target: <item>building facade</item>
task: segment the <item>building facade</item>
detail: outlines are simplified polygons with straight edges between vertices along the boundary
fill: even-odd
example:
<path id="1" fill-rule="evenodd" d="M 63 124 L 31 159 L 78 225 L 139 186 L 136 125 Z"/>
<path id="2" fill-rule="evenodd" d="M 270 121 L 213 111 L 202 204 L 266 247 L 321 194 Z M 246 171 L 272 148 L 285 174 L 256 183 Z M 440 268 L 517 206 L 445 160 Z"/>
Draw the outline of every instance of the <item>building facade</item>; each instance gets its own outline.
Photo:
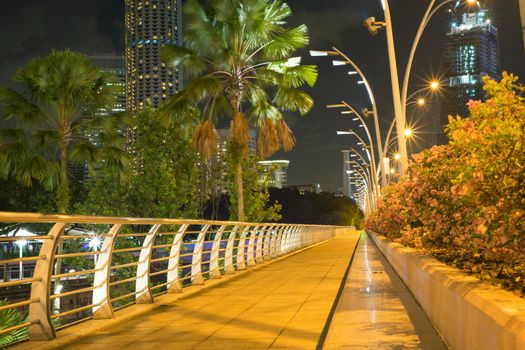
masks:
<path id="1" fill-rule="evenodd" d="M 290 161 L 286 160 L 268 160 L 256 163 L 261 166 L 261 171 L 259 175 L 259 181 L 268 183 L 268 187 L 278 188 L 281 189 L 287 186 L 288 179 L 287 178 L 287 173 Z"/>
<path id="2" fill-rule="evenodd" d="M 118 54 L 114 52 L 95 52 L 88 57 L 93 64 L 99 67 L 104 72 L 112 74 L 117 80 L 111 83 L 112 84 L 116 85 L 115 93 L 114 97 L 115 101 L 109 110 L 101 110 L 98 114 L 105 115 L 112 114 L 126 111 L 126 68 L 124 56 Z"/>
<path id="3" fill-rule="evenodd" d="M 127 82 L 126 86 L 127 104 L 128 110 L 132 112 L 138 111 L 148 105 L 156 107 L 167 97 L 176 93 L 181 87 L 181 75 L 173 72 L 161 61 L 160 50 L 163 45 L 173 44 L 182 45 L 182 19 L 181 0 L 125 0 L 125 14 L 126 78 Z"/>
<path id="4" fill-rule="evenodd" d="M 442 71 L 444 75 L 445 83 L 443 102 L 441 106 L 440 121 L 442 131 L 448 123 L 448 115 L 457 115 L 466 116 L 468 112 L 467 104 L 469 100 L 484 100 L 484 95 L 482 77 L 488 76 L 494 79 L 499 79 L 501 73 L 498 31 L 491 21 L 486 10 L 477 5 L 467 6 L 458 1 L 452 13 L 451 29 L 447 34 L 442 63 Z M 443 131 L 438 135 L 438 143 L 442 144 L 448 142 Z"/>

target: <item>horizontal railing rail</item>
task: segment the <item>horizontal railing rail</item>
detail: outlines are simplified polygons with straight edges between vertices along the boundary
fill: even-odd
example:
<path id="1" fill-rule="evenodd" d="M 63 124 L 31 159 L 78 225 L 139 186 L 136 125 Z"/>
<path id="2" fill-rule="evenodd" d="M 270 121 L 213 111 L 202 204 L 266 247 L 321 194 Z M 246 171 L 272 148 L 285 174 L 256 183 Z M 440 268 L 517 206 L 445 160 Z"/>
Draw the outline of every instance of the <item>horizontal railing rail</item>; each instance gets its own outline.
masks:
<path id="1" fill-rule="evenodd" d="M 250 223 L 227 221 L 52 215 L 33 213 L 0 212 L 0 312 L 13 311 L 23 315 L 19 324 L 11 324 L 0 327 L 0 336 L 26 328 L 30 340 L 48 340 L 56 338 L 56 329 L 88 319 L 108 319 L 114 317 L 114 311 L 136 303 L 153 303 L 156 296 L 166 293 L 180 293 L 185 287 L 204 284 L 206 279 L 215 279 L 335 237 L 338 228 L 333 226 L 266 223 Z"/>

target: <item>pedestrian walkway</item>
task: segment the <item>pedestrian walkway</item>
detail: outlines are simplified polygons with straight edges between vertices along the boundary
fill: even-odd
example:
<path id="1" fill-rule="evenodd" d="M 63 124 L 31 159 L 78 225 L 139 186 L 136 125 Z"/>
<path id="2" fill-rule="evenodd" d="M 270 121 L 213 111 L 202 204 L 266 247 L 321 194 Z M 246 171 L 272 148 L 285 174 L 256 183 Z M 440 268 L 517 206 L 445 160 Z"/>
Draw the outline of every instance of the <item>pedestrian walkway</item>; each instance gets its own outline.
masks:
<path id="1" fill-rule="evenodd" d="M 379 273 L 381 264 L 368 241 L 362 241 L 357 251 L 352 269 L 347 270 L 361 234 L 357 233 L 342 236 L 266 266 L 227 282 L 160 308 L 148 314 L 122 324 L 115 328 L 94 334 L 61 349 L 81 350 L 154 349 L 319 349 L 324 345 L 325 349 L 347 348 L 356 349 L 413 349 L 421 346 L 417 332 L 401 303 L 396 296 L 397 288 L 389 285 L 387 274 Z M 350 271 L 346 286 L 342 284 Z M 370 341 L 369 337 L 376 337 L 376 342 Z M 334 303 L 340 299 L 339 307 Z M 365 288 L 374 288 L 373 292 Z"/>
<path id="2" fill-rule="evenodd" d="M 447 350 L 447 348 L 420 307 L 415 301 L 399 278 L 384 259 L 368 237 L 363 235 L 355 255 L 350 271 L 333 317 L 331 319 L 327 336 L 324 342 L 324 349 L 348 349 L 363 350 L 400 349 Z"/>

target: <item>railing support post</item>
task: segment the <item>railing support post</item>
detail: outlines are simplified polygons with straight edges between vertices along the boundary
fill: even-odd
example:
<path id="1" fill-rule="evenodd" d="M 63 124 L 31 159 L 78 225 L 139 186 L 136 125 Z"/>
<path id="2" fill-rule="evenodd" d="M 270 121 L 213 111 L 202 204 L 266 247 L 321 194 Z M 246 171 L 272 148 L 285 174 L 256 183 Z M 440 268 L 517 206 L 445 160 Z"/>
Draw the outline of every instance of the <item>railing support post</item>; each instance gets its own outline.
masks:
<path id="1" fill-rule="evenodd" d="M 189 225 L 187 224 L 182 224 L 178 231 L 174 236 L 172 245 L 170 251 L 170 257 L 168 261 L 167 282 L 167 293 L 178 293 L 182 292 L 182 287 L 179 276 L 179 267 L 180 253 L 185 232 Z"/>
<path id="2" fill-rule="evenodd" d="M 222 276 L 219 267 L 219 263 L 220 249 L 222 238 L 223 233 L 226 228 L 226 225 L 222 225 L 217 232 L 214 238 L 214 240 L 210 255 L 210 278 L 216 279 L 220 279 Z"/>
<path id="3" fill-rule="evenodd" d="M 99 254 L 95 269 L 97 270 L 94 275 L 94 288 L 92 296 L 92 303 L 95 305 L 92 310 L 94 320 L 95 319 L 106 319 L 113 318 L 114 316 L 113 310 L 110 299 L 110 279 L 112 256 L 115 242 L 118 234 L 122 227 L 122 224 L 114 224 L 104 239 L 101 249 L 105 254 Z"/>
<path id="4" fill-rule="evenodd" d="M 243 230 L 240 236 L 239 243 L 237 249 L 237 255 L 236 259 L 237 265 L 237 270 L 242 270 L 246 269 L 245 255 L 246 239 L 248 233 L 250 229 L 250 226 L 246 226 Z"/>
<path id="5" fill-rule="evenodd" d="M 236 225 L 231 231 L 229 236 L 225 253 L 225 274 L 231 274 L 235 273 L 235 268 L 233 264 L 233 252 L 235 244 L 235 240 L 237 232 L 239 228 L 240 227 Z"/>
<path id="6" fill-rule="evenodd" d="M 191 274 L 191 279 L 192 285 L 200 285 L 204 284 L 204 280 L 202 274 L 202 256 L 205 237 L 211 225 L 208 224 L 203 226 L 198 236 L 197 241 L 195 244 L 192 257 Z"/>
<path id="7" fill-rule="evenodd" d="M 272 240 L 275 227 L 275 226 L 268 226 L 264 236 L 263 256 L 263 260 L 271 260 L 271 256 Z"/>
<path id="8" fill-rule="evenodd" d="M 51 229 L 48 234 L 52 238 L 44 240 L 40 252 L 45 258 L 36 262 L 34 276 L 39 277 L 40 281 L 34 281 L 31 286 L 30 299 L 39 301 L 29 305 L 29 322 L 34 323 L 29 328 L 29 336 L 30 340 L 48 340 L 56 338 L 55 330 L 51 319 L 50 310 L 50 300 L 49 295 L 51 288 L 54 258 L 59 238 L 64 231 L 65 223 L 56 223 Z"/>
<path id="9" fill-rule="evenodd" d="M 136 293 L 136 304 L 147 304 L 153 302 L 153 298 L 149 284 L 150 280 L 150 268 L 152 252 L 155 239 L 159 230 L 162 225 L 160 224 L 154 224 L 151 228 L 144 240 L 139 257 L 139 263 L 137 266 Z"/>
<path id="10" fill-rule="evenodd" d="M 255 242 L 257 237 L 257 233 L 259 229 L 260 226 L 257 226 L 251 231 L 250 236 L 247 252 L 247 266 L 252 266 L 256 264 L 255 259 L 255 247 L 256 243 Z"/>
<path id="11" fill-rule="evenodd" d="M 255 256 L 255 262 L 257 263 L 261 263 L 264 261 L 263 258 L 263 246 L 265 233 L 268 227 L 267 225 L 262 227 L 262 228 L 256 235 L 257 238 Z"/>

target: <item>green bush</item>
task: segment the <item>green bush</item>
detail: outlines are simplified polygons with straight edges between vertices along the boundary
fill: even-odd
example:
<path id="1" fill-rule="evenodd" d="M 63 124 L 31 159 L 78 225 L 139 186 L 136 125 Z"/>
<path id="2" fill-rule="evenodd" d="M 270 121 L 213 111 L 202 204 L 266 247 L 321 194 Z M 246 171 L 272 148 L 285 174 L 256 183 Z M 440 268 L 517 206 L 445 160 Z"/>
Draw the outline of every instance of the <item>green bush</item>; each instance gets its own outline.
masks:
<path id="1" fill-rule="evenodd" d="M 386 189 L 377 211 L 367 220 L 366 228 L 383 234 L 406 245 L 415 247 L 467 272 L 521 294 L 525 293 L 525 116 L 525 104 L 521 95 L 525 90 L 523 86 L 516 84 L 517 77 L 504 73 L 502 80 L 498 82 L 484 78 L 487 102 L 473 101 L 469 102 L 470 118 L 451 117 L 447 130 L 450 141 L 448 145 L 434 147 L 414 156 L 407 174 L 401 182 Z"/>

